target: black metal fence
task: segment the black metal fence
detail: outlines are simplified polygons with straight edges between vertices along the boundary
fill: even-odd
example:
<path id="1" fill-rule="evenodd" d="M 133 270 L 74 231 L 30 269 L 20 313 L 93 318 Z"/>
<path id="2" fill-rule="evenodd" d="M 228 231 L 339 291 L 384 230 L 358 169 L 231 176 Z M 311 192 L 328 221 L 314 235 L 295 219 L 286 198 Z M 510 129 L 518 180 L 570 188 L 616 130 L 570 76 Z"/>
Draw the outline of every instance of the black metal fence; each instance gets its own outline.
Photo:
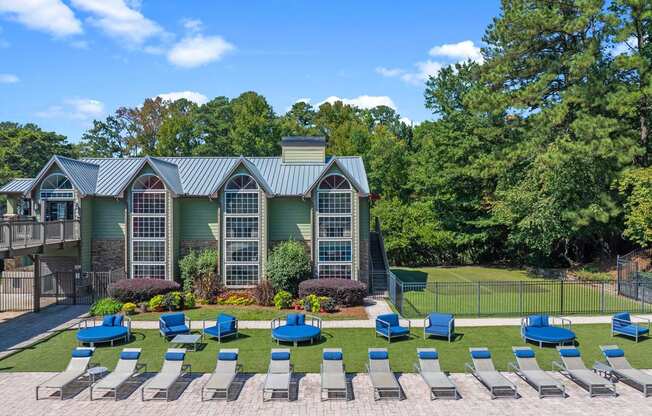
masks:
<path id="1" fill-rule="evenodd" d="M 399 313 L 408 318 L 420 318 L 431 312 L 447 312 L 462 316 L 520 316 L 537 313 L 544 313 L 564 315 L 581 314 L 608 314 L 624 311 L 639 313 L 652 313 L 652 288 L 637 281 L 626 282 L 549 280 L 467 282 L 438 282 L 410 283 L 401 281 L 397 276 L 390 272 L 388 281 L 389 285 L 389 298 Z M 624 296 L 621 292 L 626 289 L 630 296 Z"/>
<path id="2" fill-rule="evenodd" d="M 652 273 L 645 271 L 651 267 L 650 263 L 652 259 L 652 249 L 638 249 L 617 258 L 617 289 L 619 294 L 634 299 L 642 299 L 646 302 L 652 302 Z"/>
<path id="3" fill-rule="evenodd" d="M 109 289 L 111 284 L 126 277 L 123 269 L 106 272 L 56 272 L 41 276 L 37 283 L 33 271 L 9 272 L 4 272 L 0 280 L 0 311 L 37 311 L 42 308 L 52 305 L 62 305 L 91 304 L 100 298 L 109 296 Z"/>

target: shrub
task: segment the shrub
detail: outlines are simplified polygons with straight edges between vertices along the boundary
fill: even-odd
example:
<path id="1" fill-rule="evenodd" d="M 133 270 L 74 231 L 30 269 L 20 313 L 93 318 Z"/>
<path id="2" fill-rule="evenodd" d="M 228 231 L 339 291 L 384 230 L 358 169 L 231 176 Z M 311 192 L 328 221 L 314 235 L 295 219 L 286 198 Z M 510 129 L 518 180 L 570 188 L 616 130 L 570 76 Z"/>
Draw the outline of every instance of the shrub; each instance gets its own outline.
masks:
<path id="1" fill-rule="evenodd" d="M 294 294 L 297 290 L 298 284 L 309 276 L 311 272 L 310 258 L 302 244 L 295 241 L 287 241 L 280 244 L 274 248 L 268 259 L 267 272 L 268 277 L 273 287 L 277 291 L 284 290 Z"/>
<path id="2" fill-rule="evenodd" d="M 324 311 L 328 313 L 332 313 L 337 311 L 337 303 L 332 298 L 328 297 L 322 297 L 320 301 L 320 306 Z"/>
<path id="3" fill-rule="evenodd" d="M 153 311 L 159 311 L 163 310 L 163 306 L 165 298 L 164 295 L 156 295 L 149 300 L 148 305 L 148 310 Z"/>
<path id="4" fill-rule="evenodd" d="M 193 308 L 196 306 L 196 300 L 195 295 L 191 292 L 186 292 L 183 297 L 183 307 L 188 309 Z"/>
<path id="5" fill-rule="evenodd" d="M 253 296 L 257 304 L 263 306 L 269 306 L 273 304 L 273 300 L 275 295 L 274 289 L 271 283 L 267 280 L 263 280 L 254 288 L 253 292 Z"/>
<path id="6" fill-rule="evenodd" d="M 245 292 L 228 292 L 221 295 L 217 297 L 217 304 L 223 305 L 246 306 L 254 304 L 256 302 L 253 298 L 249 293 Z"/>
<path id="7" fill-rule="evenodd" d="M 192 250 L 179 261 L 179 266 L 183 283 L 183 290 L 186 292 L 193 292 L 199 299 L 211 299 L 219 293 L 219 283 L 217 278 L 218 252 L 213 249 L 206 249 L 198 253 Z"/>
<path id="8" fill-rule="evenodd" d="M 136 309 L 136 304 L 129 302 L 128 302 L 124 304 L 122 308 L 122 312 L 126 315 L 132 315 L 135 313 Z"/>
<path id="9" fill-rule="evenodd" d="M 585 270 L 579 270 L 574 272 L 574 273 L 578 280 L 585 281 L 610 281 L 614 279 L 609 273 L 603 272 L 593 272 Z"/>
<path id="10" fill-rule="evenodd" d="M 116 299 L 122 302 L 128 302 L 137 303 L 147 301 L 157 295 L 163 295 L 172 291 L 178 291 L 181 286 L 177 283 L 172 281 L 160 279 L 124 279 L 116 282 L 110 286 L 110 294 Z"/>
<path id="11" fill-rule="evenodd" d="M 310 294 L 304 298 L 304 309 L 309 312 L 316 313 L 320 311 L 320 300 L 318 296 L 314 294 Z"/>
<path id="12" fill-rule="evenodd" d="M 274 304 L 277 309 L 284 309 L 292 307 L 292 294 L 286 291 L 282 290 L 277 292 L 273 299 Z"/>
<path id="13" fill-rule="evenodd" d="M 92 316 L 99 316 L 110 315 L 115 314 L 121 311 L 123 307 L 123 303 L 113 298 L 108 297 L 106 298 L 102 298 L 93 303 L 90 308 L 89 313 Z"/>
<path id="14" fill-rule="evenodd" d="M 177 291 L 173 292 L 167 292 L 164 296 L 162 307 L 170 311 L 181 309 L 182 305 L 182 297 L 180 292 Z"/>
<path id="15" fill-rule="evenodd" d="M 360 282 L 348 279 L 330 278 L 323 279 L 312 279 L 304 281 L 299 284 L 299 296 L 304 298 L 310 294 L 314 294 L 318 296 L 324 296 L 332 298 L 338 305 L 347 306 L 353 306 L 362 305 L 364 299 L 367 295 L 367 289 L 366 285 Z"/>

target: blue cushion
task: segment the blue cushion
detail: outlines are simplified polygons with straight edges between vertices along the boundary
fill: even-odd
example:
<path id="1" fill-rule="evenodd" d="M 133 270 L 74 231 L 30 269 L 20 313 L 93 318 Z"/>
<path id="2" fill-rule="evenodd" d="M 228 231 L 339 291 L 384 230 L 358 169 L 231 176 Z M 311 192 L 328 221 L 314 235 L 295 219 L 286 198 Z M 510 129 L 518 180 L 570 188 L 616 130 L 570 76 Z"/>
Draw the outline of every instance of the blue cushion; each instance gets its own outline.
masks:
<path id="1" fill-rule="evenodd" d="M 85 343 L 90 343 L 105 342 L 125 338 L 128 333 L 128 329 L 123 326 L 97 326 L 78 330 L 77 335 L 77 341 Z"/>
<path id="2" fill-rule="evenodd" d="M 378 325 L 379 324 L 385 326 L 388 324 L 391 326 L 399 326 L 399 318 L 397 314 L 383 314 L 385 315 L 381 315 L 377 316 L 377 327 Z M 385 321 L 382 323 L 378 322 L 378 320 L 383 321 Z"/>
<path id="3" fill-rule="evenodd" d="M 290 353 L 288 352 L 272 352 L 271 355 L 271 359 L 276 361 L 277 360 L 289 360 L 290 358 Z"/>
<path id="4" fill-rule="evenodd" d="M 535 327 L 548 327 L 549 325 L 549 319 L 548 315 L 540 314 L 542 315 L 532 315 L 528 317 L 528 326 Z"/>
<path id="5" fill-rule="evenodd" d="M 72 351 L 72 357 L 79 358 L 88 357 L 92 356 L 93 352 L 93 350 L 89 349 L 81 349 L 77 348 Z"/>
<path id="6" fill-rule="evenodd" d="M 343 356 L 341 352 L 337 351 L 330 351 L 328 352 L 324 352 L 323 355 L 323 359 L 326 360 L 338 360 L 336 361 L 342 360 Z"/>
<path id="7" fill-rule="evenodd" d="M 476 350 L 478 351 L 473 351 L 471 352 L 471 356 L 475 359 L 486 359 L 491 358 L 491 354 L 490 351 L 486 350 Z"/>
<path id="8" fill-rule="evenodd" d="M 180 325 L 168 326 L 164 328 L 163 327 L 163 332 L 168 336 L 188 333 L 190 332 L 189 328 L 184 324 Z"/>
<path id="9" fill-rule="evenodd" d="M 436 351 L 420 351 L 419 354 L 419 358 L 423 360 L 431 360 L 438 359 L 438 352 Z"/>
<path id="10" fill-rule="evenodd" d="M 291 342 L 307 341 L 320 336 L 321 332 L 318 327 L 310 325 L 283 325 L 272 330 L 272 334 L 273 338 L 280 341 Z"/>
<path id="11" fill-rule="evenodd" d="M 514 351 L 515 356 L 519 358 L 533 358 L 535 357 L 535 353 L 530 349 L 518 349 Z"/>
<path id="12" fill-rule="evenodd" d="M 387 326 L 379 326 L 381 327 L 377 327 L 377 332 L 378 332 L 385 336 L 387 336 L 390 331 L 392 337 L 399 336 L 404 336 L 409 334 L 409 329 L 406 327 L 396 326 L 392 326 L 388 329 Z"/>
<path id="13" fill-rule="evenodd" d="M 236 332 L 235 328 L 227 322 L 228 323 L 221 323 L 218 327 L 218 325 L 210 327 L 204 328 L 204 333 L 205 333 L 214 337 L 220 337 L 235 334 Z"/>
<path id="14" fill-rule="evenodd" d="M 580 353 L 579 350 L 572 348 L 574 349 L 563 349 L 559 350 L 560 355 L 564 357 L 580 357 Z"/>
<path id="15" fill-rule="evenodd" d="M 124 320 L 124 316 L 122 315 L 115 315 L 114 319 L 113 326 L 122 326 Z"/>
<path id="16" fill-rule="evenodd" d="M 127 360 L 136 360 L 140 357 L 140 352 L 136 351 L 122 351 L 120 354 L 120 359 Z"/>
<path id="17" fill-rule="evenodd" d="M 219 352 L 218 355 L 218 359 L 222 361 L 236 361 L 238 357 L 238 354 L 234 352 Z"/>
<path id="18" fill-rule="evenodd" d="M 219 314 L 216 319 L 216 325 L 220 325 L 223 331 L 230 331 L 235 330 L 236 322 L 236 318 L 230 315 L 226 314 Z"/>
<path id="19" fill-rule="evenodd" d="M 428 316 L 428 321 L 429 319 L 430 326 L 448 326 L 450 321 L 455 319 L 454 318 L 452 314 L 447 314 L 433 313 Z"/>
<path id="20" fill-rule="evenodd" d="M 303 314 L 299 314 L 297 318 L 297 325 L 305 325 L 305 315 Z"/>
<path id="21" fill-rule="evenodd" d="M 646 335 L 650 330 L 646 327 L 641 326 L 634 324 L 630 325 L 626 325 L 620 326 L 614 325 L 614 332 L 632 336 L 641 335 Z"/>
<path id="22" fill-rule="evenodd" d="M 555 343 L 567 343 L 572 342 L 575 338 L 574 332 L 565 328 L 552 326 L 542 327 L 531 327 L 525 327 L 524 334 L 527 339 L 538 342 Z"/>
<path id="23" fill-rule="evenodd" d="M 298 314 L 288 314 L 286 318 L 286 325 L 293 326 L 299 325 L 298 324 L 299 317 L 300 315 Z"/>
<path id="24" fill-rule="evenodd" d="M 388 352 L 386 351 L 370 351 L 369 354 L 368 353 L 370 359 L 375 360 L 383 360 L 388 359 Z"/>
<path id="25" fill-rule="evenodd" d="M 185 353 L 181 352 L 166 352 L 164 358 L 165 356 L 165 360 L 172 361 L 183 361 L 185 356 Z"/>
<path id="26" fill-rule="evenodd" d="M 613 317 L 613 318 L 621 321 L 614 321 L 614 325 L 628 325 L 631 321 L 631 317 L 629 313 L 627 312 L 624 312 L 616 314 Z M 627 322 L 622 322 L 622 321 L 626 321 Z"/>
<path id="27" fill-rule="evenodd" d="M 165 322 L 166 326 L 174 326 L 185 325 L 185 317 L 184 313 L 166 313 L 168 314 L 163 314 L 159 317 Z"/>
<path id="28" fill-rule="evenodd" d="M 606 357 L 614 358 L 615 357 L 624 357 L 624 351 L 621 349 L 608 349 L 604 351 L 603 352 Z"/>
<path id="29" fill-rule="evenodd" d="M 102 326 L 108 327 L 112 327 L 114 324 L 114 319 L 115 319 L 114 315 L 107 315 L 103 317 Z"/>

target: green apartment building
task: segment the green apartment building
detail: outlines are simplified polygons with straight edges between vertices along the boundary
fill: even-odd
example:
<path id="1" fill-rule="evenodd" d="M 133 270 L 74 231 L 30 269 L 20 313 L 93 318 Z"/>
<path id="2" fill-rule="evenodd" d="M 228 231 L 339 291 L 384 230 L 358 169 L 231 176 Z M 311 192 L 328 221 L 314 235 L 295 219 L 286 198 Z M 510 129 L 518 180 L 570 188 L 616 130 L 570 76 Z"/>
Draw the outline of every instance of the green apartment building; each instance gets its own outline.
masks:
<path id="1" fill-rule="evenodd" d="M 130 278 L 174 279 L 178 277 L 178 260 L 192 249 L 214 248 L 219 251 L 220 264 L 218 274 L 227 287 L 247 287 L 257 284 L 265 275 L 267 256 L 273 246 L 281 241 L 294 240 L 302 242 L 312 258 L 314 278 L 338 277 L 367 281 L 369 274 L 369 186 L 361 157 L 330 157 L 325 155 L 325 139 L 320 137 L 287 137 L 282 139 L 282 155 L 278 157 L 191 157 L 87 158 L 78 160 L 57 156 L 52 157 L 35 178 L 13 180 L 0 189 L 0 193 L 8 196 L 6 223 L 20 224 L 29 221 L 40 225 L 40 231 L 21 228 L 29 239 L 41 240 L 38 256 L 42 272 L 70 271 L 76 266 L 85 271 L 103 271 L 124 269 Z M 21 232 L 9 226 L 0 233 L 0 248 Z M 8 255 L 21 255 L 14 242 Z M 59 238 L 60 243 L 45 244 Z"/>

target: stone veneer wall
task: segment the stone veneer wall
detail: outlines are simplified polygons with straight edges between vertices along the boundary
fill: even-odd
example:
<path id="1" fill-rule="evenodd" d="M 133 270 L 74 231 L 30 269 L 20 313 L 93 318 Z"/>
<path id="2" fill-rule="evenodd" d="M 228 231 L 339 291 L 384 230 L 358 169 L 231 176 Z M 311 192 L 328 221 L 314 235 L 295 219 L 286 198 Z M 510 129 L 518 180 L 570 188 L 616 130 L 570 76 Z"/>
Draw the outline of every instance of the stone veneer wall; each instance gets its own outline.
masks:
<path id="1" fill-rule="evenodd" d="M 124 240 L 93 240 L 91 247 L 91 267 L 93 271 L 107 271 L 125 268 L 125 244 Z"/>
<path id="2" fill-rule="evenodd" d="M 41 269 L 41 275 L 44 276 L 56 272 L 74 272 L 75 266 L 79 264 L 79 258 L 71 256 L 44 256 L 46 255 L 40 257 Z"/>
<path id="3" fill-rule="evenodd" d="M 359 239 L 359 273 L 358 280 L 364 283 L 368 283 L 369 277 L 369 269 L 370 255 L 369 251 L 370 249 L 369 244 L 369 240 Z"/>

